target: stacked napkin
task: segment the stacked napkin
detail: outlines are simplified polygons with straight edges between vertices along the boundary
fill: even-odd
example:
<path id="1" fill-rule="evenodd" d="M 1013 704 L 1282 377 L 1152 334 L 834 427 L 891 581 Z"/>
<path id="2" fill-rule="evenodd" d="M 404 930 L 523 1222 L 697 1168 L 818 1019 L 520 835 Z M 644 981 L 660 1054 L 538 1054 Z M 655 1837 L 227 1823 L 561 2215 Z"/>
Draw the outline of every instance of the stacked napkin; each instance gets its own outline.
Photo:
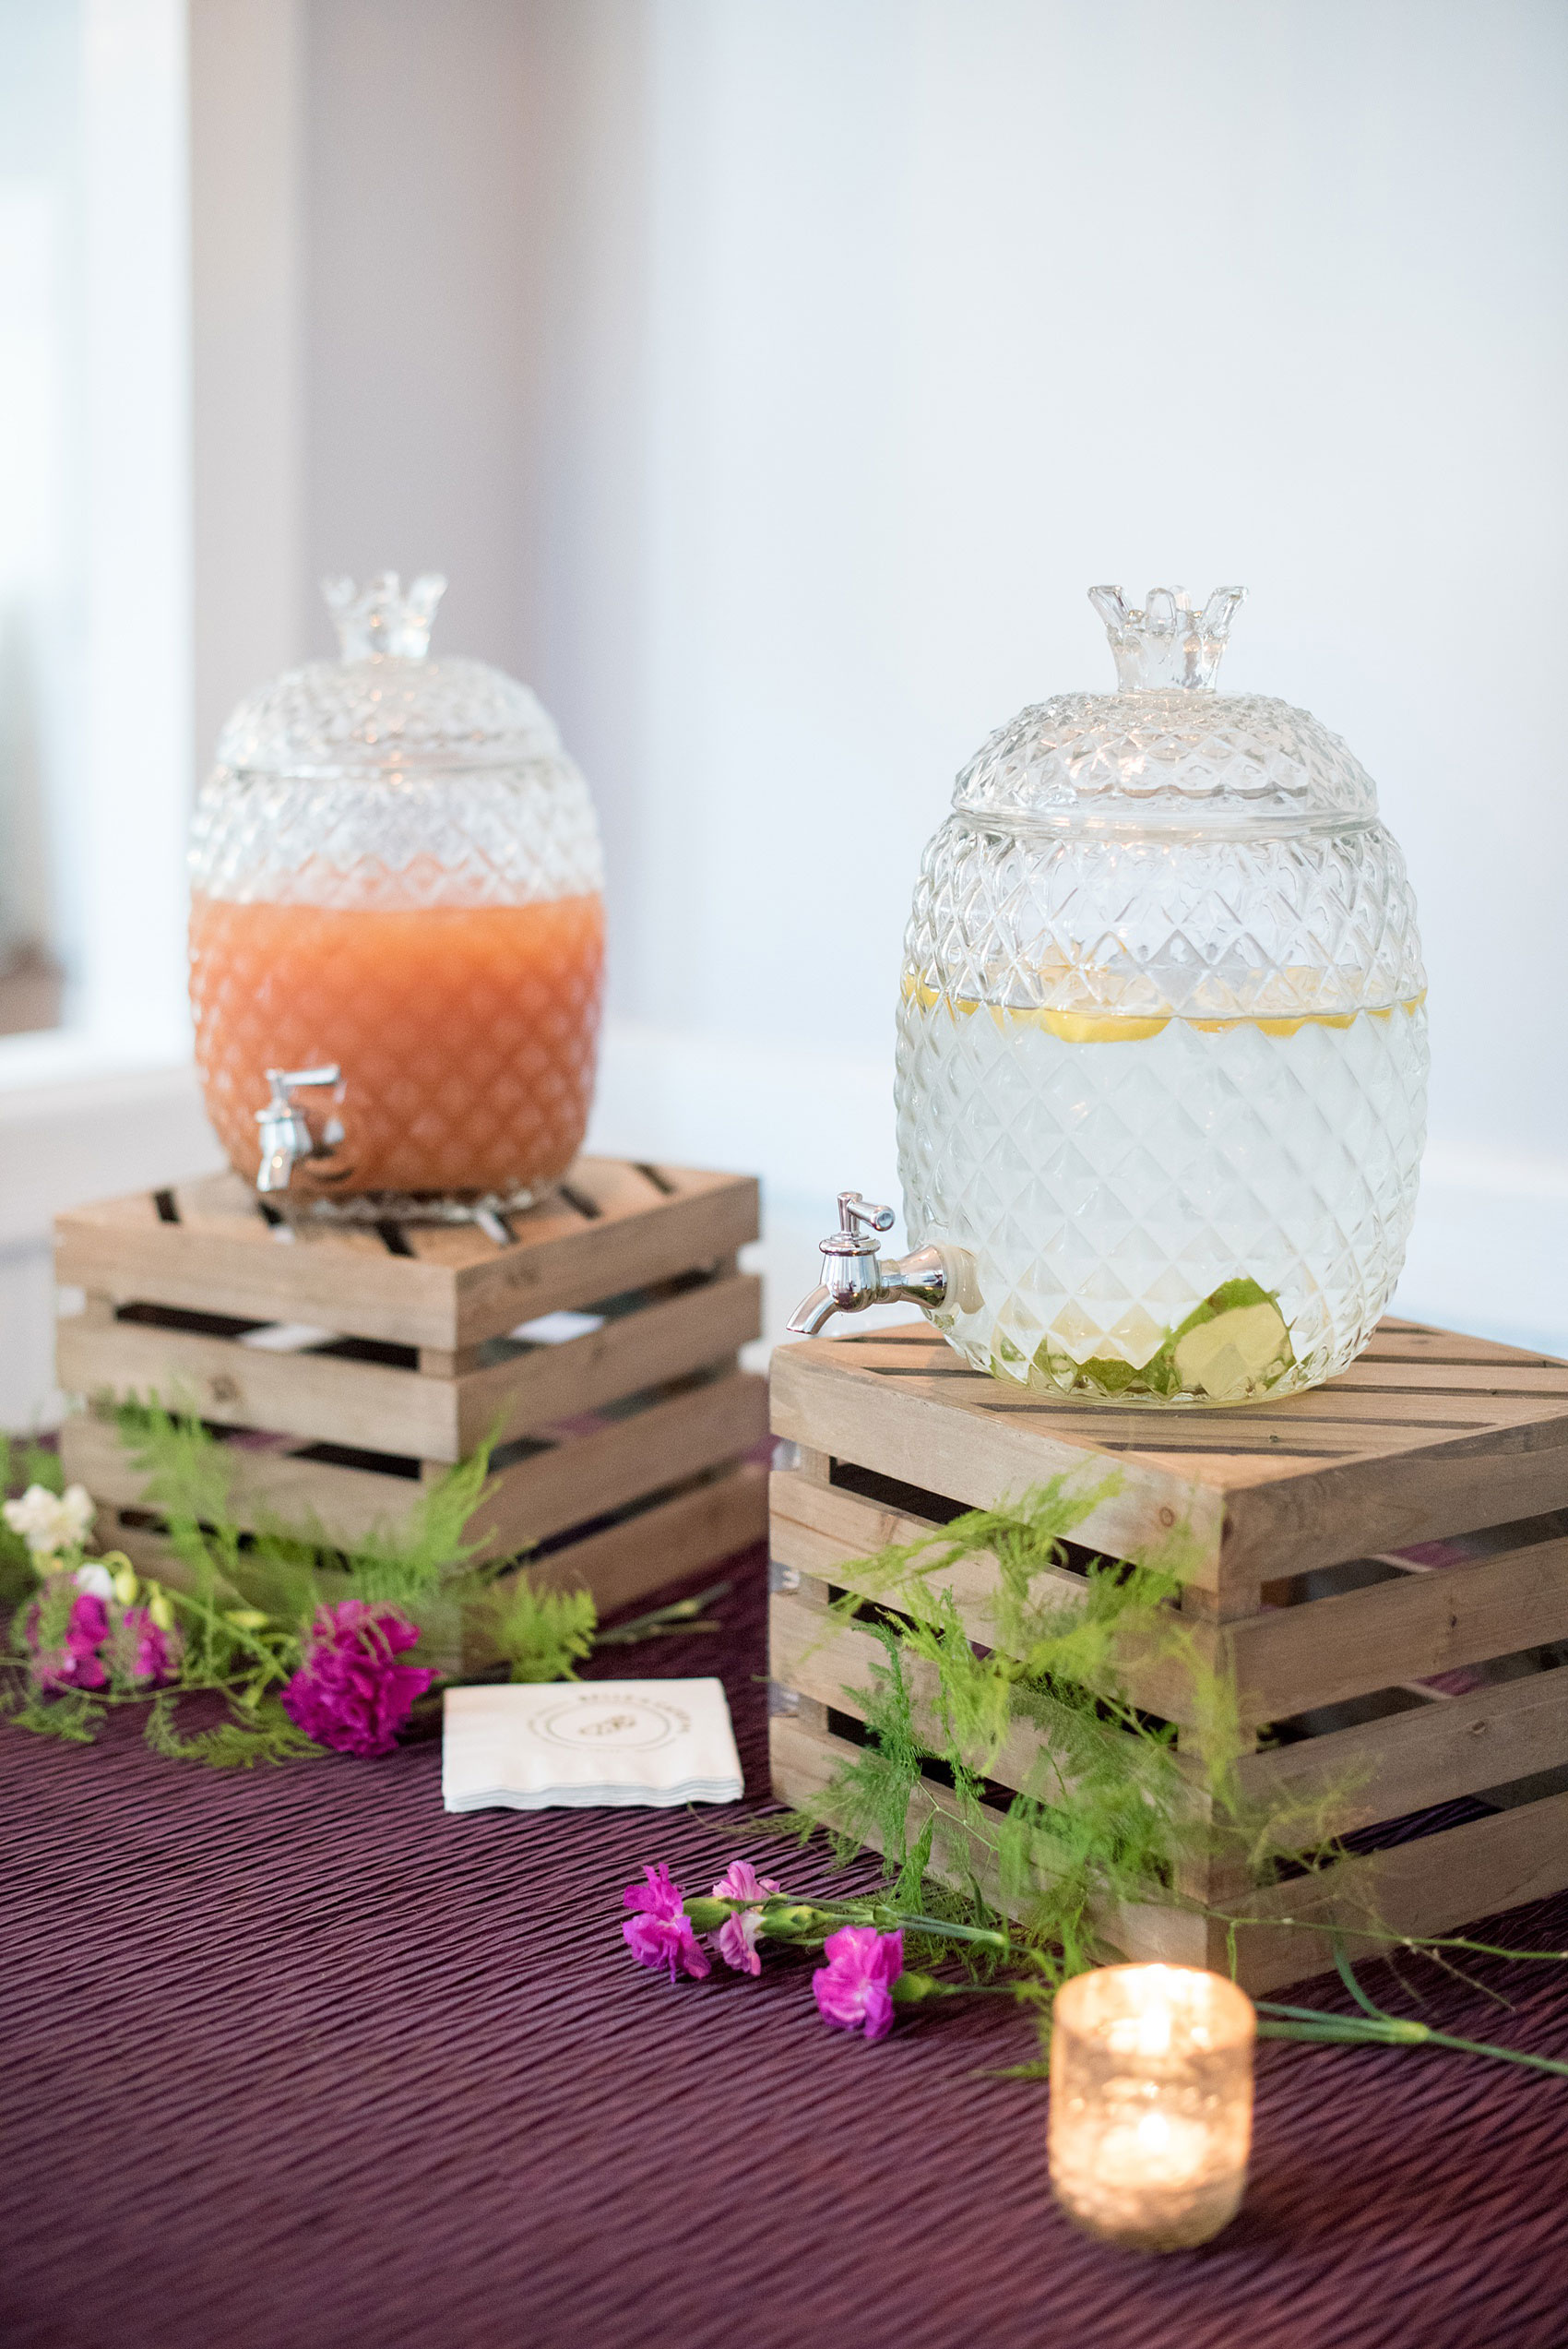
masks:
<path id="1" fill-rule="evenodd" d="M 443 1796 L 446 1812 L 466 1812 L 496 1806 L 520 1808 L 674 1806 L 695 1802 L 727 1803 L 741 1799 L 743 1782 L 724 1689 L 717 1677 L 465 1687 L 447 1689 L 444 1699 Z"/>

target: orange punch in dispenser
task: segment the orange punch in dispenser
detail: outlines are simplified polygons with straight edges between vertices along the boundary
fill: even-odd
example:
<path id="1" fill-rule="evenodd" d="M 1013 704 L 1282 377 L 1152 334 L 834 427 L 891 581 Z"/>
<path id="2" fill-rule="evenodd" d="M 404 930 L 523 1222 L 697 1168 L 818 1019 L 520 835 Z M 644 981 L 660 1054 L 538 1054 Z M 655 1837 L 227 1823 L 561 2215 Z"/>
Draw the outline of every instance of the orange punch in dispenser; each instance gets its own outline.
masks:
<path id="1" fill-rule="evenodd" d="M 350 580 L 327 583 L 344 658 L 291 672 L 243 703 L 223 733 L 217 769 L 198 799 L 192 843 L 191 996 L 205 1105 L 235 1169 L 285 1209 L 366 1217 L 525 1207 L 562 1178 L 581 1145 L 592 1096 L 602 988 L 603 926 L 600 844 L 588 789 L 529 689 L 480 662 L 426 658 L 432 619 L 445 581 L 425 576 L 402 595 L 393 574 L 359 591 Z"/>

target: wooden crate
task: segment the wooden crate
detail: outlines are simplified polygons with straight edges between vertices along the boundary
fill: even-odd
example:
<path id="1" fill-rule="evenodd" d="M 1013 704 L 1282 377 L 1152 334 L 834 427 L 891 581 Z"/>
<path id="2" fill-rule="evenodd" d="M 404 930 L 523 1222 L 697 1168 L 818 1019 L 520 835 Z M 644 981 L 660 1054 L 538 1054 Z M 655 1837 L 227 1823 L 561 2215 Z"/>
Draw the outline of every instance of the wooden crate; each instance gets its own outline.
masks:
<path id="1" fill-rule="evenodd" d="M 1241 1765 L 1251 1792 L 1337 1790 L 1332 1830 L 1376 1842 L 1375 1830 L 1464 1795 L 1491 1799 L 1483 1814 L 1246 1896 L 1214 1872 L 1182 1891 L 1266 1917 L 1379 1917 L 1396 1931 L 1438 1932 L 1568 1886 L 1568 1792 L 1529 1783 L 1568 1764 L 1568 1656 L 1550 1650 L 1568 1638 L 1568 1363 L 1390 1319 L 1351 1369 L 1313 1392 L 1256 1406 L 1176 1413 L 1060 1401 L 969 1372 L 927 1324 L 779 1349 L 772 1372 L 772 1427 L 800 1456 L 771 1478 L 773 1752 L 775 1791 L 794 1803 L 819 1794 L 853 1749 L 854 1687 L 882 1651 L 854 1623 L 833 1630 L 824 1613 L 846 1561 L 926 1534 L 966 1507 L 993 1506 L 1065 1471 L 1119 1468 L 1121 1482 L 1074 1538 L 1110 1557 L 1141 1554 L 1184 1520 L 1194 1545 L 1180 1606 L 1202 1654 L 1234 1671 L 1252 1750 Z M 1186 1910 L 1143 1908 L 1102 1919 L 1105 1937 L 1126 1955 L 1225 1966 L 1227 1927 Z M 1301 1926 L 1255 1926 L 1239 1934 L 1241 1980 L 1259 1992 L 1324 1967 L 1325 1938 Z M 1139 1707 L 1179 1724 L 1179 1751 L 1196 1736 L 1181 1675 L 1168 1659 L 1132 1668 L 1127 1689 Z M 993 1567 L 971 1558 L 953 1572 L 953 1592 L 976 1643 L 992 1643 Z M 1036 1733 L 1016 1730 L 992 1773 L 1003 1788 L 1025 1783 Z M 939 1824 L 938 1852 L 956 1868 L 955 1828 Z"/>
<path id="2" fill-rule="evenodd" d="M 232 1174 L 72 1210 L 56 1221 L 58 1280 L 86 1293 L 86 1308 L 58 1324 L 58 1383 L 89 1401 L 178 1400 L 234 1442 L 240 1519 L 317 1520 L 340 1543 L 404 1516 L 424 1484 L 493 1434 L 498 1489 L 481 1520 L 491 1556 L 535 1544 L 540 1578 L 588 1585 L 603 1613 L 761 1537 L 766 1520 L 763 1473 L 743 1458 L 766 1435 L 765 1381 L 739 1369 L 737 1350 L 760 1332 L 760 1280 L 737 1269 L 736 1251 L 758 1234 L 758 1188 L 753 1178 L 584 1157 L 551 1200 L 510 1220 L 510 1245 L 469 1225 L 286 1223 Z M 100 1539 L 150 1565 L 168 1556 L 146 1521 L 139 1478 L 107 1420 L 89 1412 L 69 1419 L 61 1437 L 65 1469 L 101 1502 Z M 592 1317 L 561 1342 L 548 1316 Z"/>

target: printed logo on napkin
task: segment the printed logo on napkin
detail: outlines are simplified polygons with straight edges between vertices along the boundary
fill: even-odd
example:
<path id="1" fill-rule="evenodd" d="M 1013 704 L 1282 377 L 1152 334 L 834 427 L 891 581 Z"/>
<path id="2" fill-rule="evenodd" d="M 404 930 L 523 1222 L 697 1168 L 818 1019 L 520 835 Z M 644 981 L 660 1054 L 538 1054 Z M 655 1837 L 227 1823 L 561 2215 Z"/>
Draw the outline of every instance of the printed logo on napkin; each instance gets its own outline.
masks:
<path id="1" fill-rule="evenodd" d="M 534 1717 L 529 1725 L 533 1736 L 576 1749 L 591 1745 L 597 1752 L 612 1747 L 618 1751 L 643 1750 L 665 1745 L 692 1729 L 691 1714 L 667 1702 L 605 1695 L 590 1686 L 577 1692 L 564 1703 Z"/>
<path id="2" fill-rule="evenodd" d="M 743 1783 L 723 1686 L 717 1678 L 478 1687 L 446 1690 L 444 1708 L 443 1799 L 448 1812 L 491 1807 L 671 1806 L 691 1802 L 739 1801 Z"/>

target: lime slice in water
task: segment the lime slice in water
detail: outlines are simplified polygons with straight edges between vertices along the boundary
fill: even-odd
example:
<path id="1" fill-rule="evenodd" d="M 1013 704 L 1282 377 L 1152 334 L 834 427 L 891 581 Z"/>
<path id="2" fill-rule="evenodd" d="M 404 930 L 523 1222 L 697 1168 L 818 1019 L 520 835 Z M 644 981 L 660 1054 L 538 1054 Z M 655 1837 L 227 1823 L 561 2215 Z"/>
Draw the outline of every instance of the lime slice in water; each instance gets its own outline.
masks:
<path id="1" fill-rule="evenodd" d="M 1172 1365 L 1181 1387 L 1219 1399 L 1245 1394 L 1289 1350 L 1288 1330 L 1277 1306 L 1267 1298 L 1225 1310 L 1196 1325 L 1177 1339 L 1172 1350 Z"/>

